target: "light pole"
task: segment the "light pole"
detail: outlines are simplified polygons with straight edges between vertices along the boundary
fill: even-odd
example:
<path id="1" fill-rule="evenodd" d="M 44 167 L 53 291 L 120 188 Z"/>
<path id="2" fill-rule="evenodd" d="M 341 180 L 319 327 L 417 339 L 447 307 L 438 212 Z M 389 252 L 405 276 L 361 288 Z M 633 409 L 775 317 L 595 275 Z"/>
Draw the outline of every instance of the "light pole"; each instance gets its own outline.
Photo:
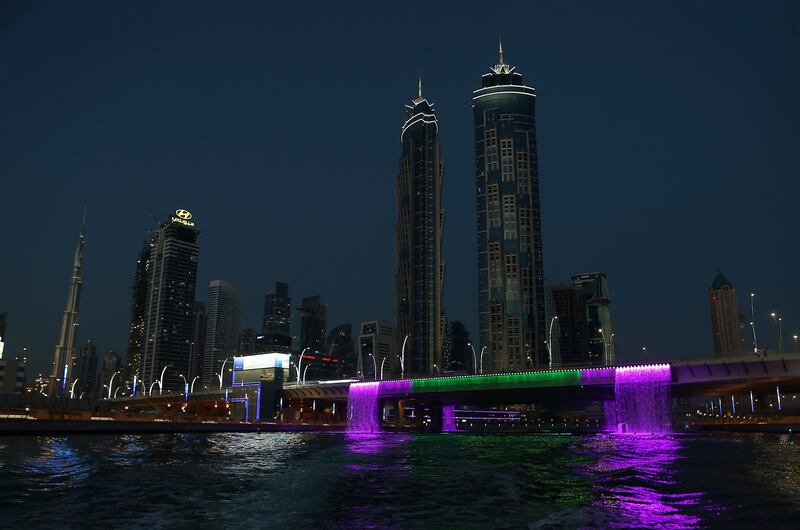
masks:
<path id="1" fill-rule="evenodd" d="M 480 353 L 480 371 L 481 375 L 483 373 L 482 364 L 483 357 L 486 347 L 487 346 L 483 346 Z"/>
<path id="2" fill-rule="evenodd" d="M 302 383 L 301 382 L 301 377 L 302 361 L 305 354 L 308 348 L 304 348 L 301 353 L 299 357 L 297 368 L 298 380 L 298 384 Z"/>
<path id="3" fill-rule="evenodd" d="M 218 375 L 219 383 L 219 389 L 221 390 L 223 387 L 223 381 L 224 367 L 227 362 L 227 361 L 231 358 L 227 357 L 223 360 L 222 365 L 220 371 Z"/>
<path id="4" fill-rule="evenodd" d="M 380 375 L 380 380 L 383 380 L 384 368 L 384 367 L 387 357 L 384 357 L 382 360 L 381 364 Z"/>
<path id="5" fill-rule="evenodd" d="M 110 400 L 112 396 L 112 392 L 113 382 L 114 378 L 121 372 L 117 371 L 111 376 L 108 387 L 108 399 Z"/>
<path id="6" fill-rule="evenodd" d="M 114 392 L 114 396 L 112 397 L 116 398 L 117 397 L 117 393 L 122 389 L 122 386 L 118 386 Z"/>
<path id="7" fill-rule="evenodd" d="M 367 354 L 372 358 L 374 370 L 373 375 L 374 373 L 374 380 L 377 380 L 378 375 L 376 359 L 372 353 Z"/>
<path id="8" fill-rule="evenodd" d="M 776 312 L 772 311 L 770 315 L 776 323 L 776 328 L 778 344 L 779 351 L 782 356 L 783 353 L 783 348 L 781 328 L 781 324 L 782 318 L 778 316 Z"/>
<path id="9" fill-rule="evenodd" d="M 165 365 L 163 369 L 162 370 L 160 377 L 158 381 L 159 387 L 159 395 L 161 395 L 163 391 L 163 378 L 166 370 L 169 365 Z"/>
<path id="10" fill-rule="evenodd" d="M 470 342 L 468 343 L 472 351 L 473 357 L 473 373 L 477 373 L 477 358 L 475 350 L 473 344 Z"/>
<path id="11" fill-rule="evenodd" d="M 71 386 L 70 395 L 70 399 L 73 399 L 74 397 L 74 392 L 75 386 L 79 379 L 80 378 L 76 378 Z"/>
<path id="12" fill-rule="evenodd" d="M 601 335 L 603 346 L 603 364 L 608 366 L 606 341 L 603 329 L 599 327 L 598 331 Z"/>
<path id="13" fill-rule="evenodd" d="M 310 366 L 311 365 L 307 365 L 303 371 L 303 373 L 302 384 L 305 385 L 306 379 L 306 375 L 307 371 Z"/>
<path id="14" fill-rule="evenodd" d="M 400 359 L 401 367 L 401 379 L 405 378 L 404 377 L 404 355 L 405 351 L 406 343 L 410 335 L 408 334 L 407 334 L 404 339 L 403 344 L 401 350 L 401 355 Z"/>
<path id="15" fill-rule="evenodd" d="M 193 388 L 195 383 L 199 377 L 200 376 L 195 376 L 192 381 L 190 387 L 190 393 L 193 393 Z"/>
<path id="16" fill-rule="evenodd" d="M 554 321 L 558 319 L 558 315 L 554 315 L 551 319 L 549 326 L 548 338 L 547 342 L 549 358 L 549 369 L 552 370 L 552 330 Z"/>
<path id="17" fill-rule="evenodd" d="M 184 389 L 185 401 L 188 401 L 189 387 L 189 383 L 186 377 L 182 374 L 177 374 L 182 378 L 183 378 L 185 385 L 184 384 Z"/>
<path id="18" fill-rule="evenodd" d="M 151 397 L 152 396 L 152 392 L 153 388 L 157 383 L 158 385 L 158 381 L 155 381 L 150 385 L 148 393 Z"/>
<path id="19" fill-rule="evenodd" d="M 755 319 L 754 314 L 755 314 L 754 309 L 754 303 L 755 293 L 750 292 L 750 305 L 751 319 L 750 324 L 752 329 L 753 339 L 754 352 L 757 356 L 758 352 L 758 349 L 756 333 Z"/>
<path id="20" fill-rule="evenodd" d="M 793 337 L 795 344 L 795 351 L 798 352 L 798 336 L 796 333 Z"/>

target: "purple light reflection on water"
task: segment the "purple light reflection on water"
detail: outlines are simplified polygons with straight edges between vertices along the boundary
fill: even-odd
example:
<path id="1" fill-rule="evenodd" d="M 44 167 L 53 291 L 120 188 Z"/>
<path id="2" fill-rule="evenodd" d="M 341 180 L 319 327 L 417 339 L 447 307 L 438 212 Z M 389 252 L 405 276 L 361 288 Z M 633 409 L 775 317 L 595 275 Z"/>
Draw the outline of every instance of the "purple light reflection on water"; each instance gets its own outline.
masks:
<path id="1" fill-rule="evenodd" d="M 675 479 L 674 463 L 681 458 L 682 445 L 676 436 L 668 435 L 638 436 L 618 436 L 605 434 L 596 436 L 590 444 L 590 453 L 603 455 L 597 462 L 586 468 L 588 473 L 598 480 L 598 487 L 603 493 L 595 502 L 596 509 L 611 516 L 607 527 L 622 528 L 686 528 L 700 526 L 703 520 L 702 514 L 706 512 L 718 512 L 701 492 L 686 492 Z"/>

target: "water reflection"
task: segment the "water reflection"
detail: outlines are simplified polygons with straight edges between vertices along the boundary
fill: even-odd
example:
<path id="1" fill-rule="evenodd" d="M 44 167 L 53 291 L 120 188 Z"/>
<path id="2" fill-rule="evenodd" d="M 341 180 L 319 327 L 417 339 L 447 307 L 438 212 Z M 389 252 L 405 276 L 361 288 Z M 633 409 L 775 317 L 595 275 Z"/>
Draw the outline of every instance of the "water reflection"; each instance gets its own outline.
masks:
<path id="1" fill-rule="evenodd" d="M 595 504 L 597 508 L 609 515 L 609 527 L 624 528 L 689 528 L 701 526 L 702 519 L 701 514 L 710 508 L 702 492 L 685 492 L 676 479 L 675 463 L 683 458 L 681 440 L 675 435 L 624 435 L 606 434 L 590 438 L 586 446 L 592 453 L 598 455 L 597 461 L 585 470 L 596 479 L 600 495 Z"/>

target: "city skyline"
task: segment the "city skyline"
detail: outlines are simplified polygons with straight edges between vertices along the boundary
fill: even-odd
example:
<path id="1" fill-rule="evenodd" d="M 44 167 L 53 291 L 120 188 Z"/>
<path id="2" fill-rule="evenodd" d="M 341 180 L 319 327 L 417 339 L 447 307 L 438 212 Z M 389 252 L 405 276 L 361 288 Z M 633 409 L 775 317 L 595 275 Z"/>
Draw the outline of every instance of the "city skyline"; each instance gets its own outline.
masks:
<path id="1" fill-rule="evenodd" d="M 722 15 L 734 21 L 730 29 L 712 28 L 730 50 L 714 48 L 717 83 L 710 83 L 689 53 L 700 38 L 692 22 L 685 22 L 689 40 L 670 48 L 677 71 L 706 81 L 694 94 L 670 76 L 621 68 L 611 52 L 614 42 L 582 59 L 567 55 L 572 74 L 554 58 L 587 50 L 589 36 L 571 46 L 543 26 L 564 13 L 546 12 L 536 23 L 540 31 L 530 38 L 514 23 L 468 46 L 459 58 L 447 47 L 422 64 L 411 64 L 390 48 L 381 62 L 373 51 L 368 57 L 398 86 L 369 95 L 369 125 L 378 132 L 366 143 L 372 153 L 330 182 L 314 179 L 312 190 L 278 186 L 266 158 L 271 146 L 282 149 L 292 142 L 258 137 L 222 147 L 227 156 L 214 157 L 209 171 L 198 170 L 197 163 L 210 162 L 194 146 L 204 143 L 194 135 L 171 158 L 143 137 L 135 142 L 142 154 L 136 156 L 99 137 L 89 121 L 82 141 L 106 146 L 98 159 L 64 157 L 56 140 L 65 128 L 56 124 L 43 128 L 48 142 L 34 164 L 21 155 L 30 144 L 30 132 L 6 101 L 8 131 L 23 149 L 2 148 L 4 173 L 15 175 L 8 192 L 19 199 L 0 214 L 6 226 L 21 218 L 35 191 L 25 181 L 36 175 L 60 191 L 59 179 L 79 183 L 55 204 L 47 197 L 41 199 L 46 216 L 26 216 L 25 229 L 11 231 L 6 242 L 10 249 L 27 249 L 24 258 L 2 264 L 2 310 L 11 313 L 6 357 L 27 345 L 34 371 L 43 371 L 57 338 L 72 246 L 83 202 L 89 206 L 80 338 L 95 337 L 99 350 L 125 351 L 133 260 L 150 212 L 160 217 L 185 207 L 204 220 L 199 285 L 220 276 L 243 288 L 243 326 L 256 328 L 264 292 L 279 278 L 291 284 L 296 300 L 317 292 L 330 304 L 331 323 L 392 319 L 392 168 L 396 163 L 397 102 L 406 100 L 408 83 L 420 70 L 437 101 L 449 171 L 444 190 L 449 219 L 443 254 L 449 258 L 445 303 L 450 321 L 463 321 L 477 338 L 477 298 L 474 287 L 474 200 L 470 176 L 472 163 L 469 100 L 475 78 L 496 55 L 496 33 L 502 32 L 506 50 L 539 93 L 538 114 L 547 279 L 566 281 L 575 270 L 604 270 L 613 280 L 619 359 L 636 358 L 642 345 L 654 359 L 711 353 L 705 292 L 709 274 L 721 266 L 744 294 L 755 290 L 760 336 L 767 347 L 776 348 L 768 313 L 775 309 L 783 315 L 786 345 L 800 316 L 778 279 L 787 276 L 799 250 L 790 244 L 790 197 L 799 195 L 788 174 L 797 157 L 781 150 L 797 142 L 782 115 L 791 115 L 797 104 L 787 96 L 798 81 L 782 69 L 780 84 L 767 68 L 792 58 L 773 41 L 761 42 L 750 55 L 739 53 L 761 33 L 743 24 L 741 5 Z M 740 91 L 753 91 L 768 79 L 770 98 L 752 98 L 735 123 L 724 125 L 729 96 L 722 90 L 735 79 Z M 166 182 L 163 196 L 137 195 L 129 202 L 124 195 L 146 168 Z M 722 223 L 707 214 L 705 203 L 720 196 L 742 214 L 714 243 Z M 271 253 L 256 263 L 232 266 L 228 258 L 264 236 L 265 227 Z M 217 212 L 206 202 L 217 184 L 213 177 L 235 171 L 235 194 L 222 196 L 229 205 Z M 264 178 L 276 186 L 263 209 L 254 209 L 241 195 Z M 65 48 L 81 50 L 75 75 L 91 75 L 91 60 L 103 60 L 84 49 L 80 36 L 65 40 Z M 332 166 L 353 163 L 341 144 L 332 139 L 317 152 Z M 650 305 L 636 298 L 644 277 L 672 299 Z M 663 108 L 647 121 L 636 118 L 636 104 L 655 96 Z M 249 57 L 236 67 L 237 79 L 264 82 L 250 67 L 267 59 Z M 369 206 L 361 215 L 376 222 L 359 224 L 341 208 L 352 201 Z M 23 96 L 12 83 L 11 92 L 23 109 L 42 104 L 40 91 Z M 185 113 L 165 114 L 167 130 L 188 132 Z M 307 109 L 342 124 L 346 111 L 336 106 Z M 177 93 L 162 85 L 159 94 L 149 94 L 150 104 L 181 100 Z M 346 98 L 353 89 L 332 81 L 328 102 Z M 273 196 L 296 197 L 298 215 L 288 215 Z M 604 204 L 604 216 L 589 234 L 585 226 L 598 204 Z M 654 38 L 639 35 L 646 49 L 665 54 Z M 35 55 L 43 50 L 20 36 L 22 52 Z M 104 83 L 121 90 L 124 77 L 112 72 Z M 45 235 L 43 242 L 25 247 L 31 230 Z M 234 122 L 253 134 L 253 125 L 239 112 Z M 646 28 L 655 11 L 643 9 L 637 20 Z M 208 60 L 210 51 L 198 44 L 197 66 Z M 373 36 L 365 32 L 344 43 L 345 49 Z M 615 106 L 615 114 L 589 105 L 597 100 Z M 188 34 L 168 38 L 156 31 L 167 44 L 178 45 Z M 317 235 L 323 225 L 347 238 Z M 299 174 L 313 174 L 313 164 L 299 162 Z M 21 54 L 3 72 L 13 79 Z M 659 332 L 665 321 L 674 323 L 678 333 Z M 758 178 L 759 192 L 751 195 L 747 179 Z M 68 90 L 62 95 L 76 103 L 85 97 Z M 691 186 L 690 193 L 672 191 L 676 182 Z M 118 193 L 101 181 L 101 175 L 123 188 Z M 119 96 L 96 103 L 119 108 Z M 614 133 L 606 140 L 595 135 L 610 126 Z M 244 99 L 254 105 L 261 98 L 249 91 Z M 256 39 L 250 53 L 266 55 Z M 777 9 L 756 14 L 762 17 L 778 17 Z M 275 249 L 288 248 L 286 258 L 276 258 Z M 41 124 L 43 118 L 34 112 L 31 124 Z M 302 48 L 290 63 L 310 53 Z M 658 220 L 680 211 L 669 223 Z M 699 21 L 711 16 L 701 7 Z M 669 111 L 690 122 L 670 119 Z M 749 122 L 753 138 L 742 132 Z M 661 253 L 677 258 L 669 265 Z M 714 104 L 700 109 L 712 94 Z M 216 93 L 200 90 L 193 98 Z M 776 39 L 797 38 L 780 32 Z M 786 255 L 785 261 L 763 258 Z M 57 172 L 51 162 L 65 163 Z M 236 156 L 245 153 L 247 165 Z"/>

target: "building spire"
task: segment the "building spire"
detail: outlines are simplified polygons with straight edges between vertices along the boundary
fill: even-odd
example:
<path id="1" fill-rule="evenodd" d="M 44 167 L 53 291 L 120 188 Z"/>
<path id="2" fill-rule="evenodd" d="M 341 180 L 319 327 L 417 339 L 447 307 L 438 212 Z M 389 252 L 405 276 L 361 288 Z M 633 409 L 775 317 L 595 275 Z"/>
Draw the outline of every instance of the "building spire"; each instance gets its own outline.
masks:
<path id="1" fill-rule="evenodd" d="M 503 65 L 505 64 L 504 60 L 504 56 L 501 37 L 498 37 L 499 43 L 499 65 Z"/>
<path id="2" fill-rule="evenodd" d="M 418 99 L 423 99 L 422 94 L 422 85 L 421 74 L 418 78 Z"/>

